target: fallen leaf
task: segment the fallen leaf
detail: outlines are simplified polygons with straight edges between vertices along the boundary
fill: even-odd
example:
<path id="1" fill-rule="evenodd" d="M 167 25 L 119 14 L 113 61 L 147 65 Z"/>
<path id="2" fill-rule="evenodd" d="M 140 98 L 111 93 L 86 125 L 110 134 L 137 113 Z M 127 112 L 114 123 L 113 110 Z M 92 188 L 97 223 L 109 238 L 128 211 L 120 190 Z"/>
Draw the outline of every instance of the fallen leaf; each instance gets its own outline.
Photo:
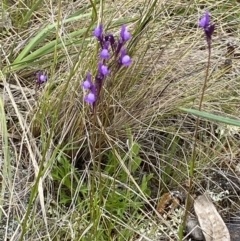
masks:
<path id="1" fill-rule="evenodd" d="M 224 222 L 213 204 L 210 199 L 207 195 L 201 195 L 195 200 L 194 205 L 194 209 L 196 214 L 204 236 L 206 241 L 230 241 L 230 235 L 228 230 Z"/>

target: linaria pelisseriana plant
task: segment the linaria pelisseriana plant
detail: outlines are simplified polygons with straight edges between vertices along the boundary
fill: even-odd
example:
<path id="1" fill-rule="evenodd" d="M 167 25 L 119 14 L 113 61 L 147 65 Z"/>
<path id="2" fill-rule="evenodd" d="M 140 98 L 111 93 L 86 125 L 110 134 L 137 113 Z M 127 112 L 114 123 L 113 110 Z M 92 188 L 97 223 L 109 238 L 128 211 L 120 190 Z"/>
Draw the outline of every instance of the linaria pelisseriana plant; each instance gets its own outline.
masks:
<path id="1" fill-rule="evenodd" d="M 100 48 L 98 56 L 98 67 L 93 81 L 92 73 L 87 72 L 87 76 L 82 85 L 83 89 L 88 92 L 84 99 L 87 103 L 91 105 L 94 115 L 92 122 L 92 132 L 91 136 L 92 150 L 92 157 L 91 157 L 93 164 L 93 176 L 98 175 L 101 183 L 101 158 L 96 159 L 97 156 L 101 156 L 101 153 L 96 153 L 97 147 L 95 143 L 102 137 L 95 137 L 94 132 L 97 132 L 97 120 L 96 122 L 97 114 L 97 105 L 101 103 L 101 94 L 103 86 L 107 79 L 117 73 L 119 69 L 123 66 L 127 67 L 133 62 L 129 55 L 127 55 L 127 51 L 124 45 L 131 37 L 125 25 L 121 26 L 120 35 L 117 41 L 113 35 L 114 34 L 105 34 L 103 30 L 103 25 L 101 24 L 94 30 L 93 34 L 98 41 Z M 97 235 L 98 218 L 99 216 L 96 210 L 99 208 L 99 204 L 97 205 L 95 204 L 101 202 L 102 197 L 95 197 L 95 192 L 101 192 L 95 185 L 94 178 L 91 178 L 91 184 L 90 201 L 91 219 L 94 224 L 95 235 Z M 99 196 L 104 196 L 100 194 Z"/>
<path id="2" fill-rule="evenodd" d="M 202 108 L 203 100 L 207 84 L 209 73 L 210 64 L 211 52 L 211 45 L 212 37 L 215 27 L 215 25 L 210 22 L 210 15 L 208 11 L 206 11 L 205 15 L 201 18 L 199 22 L 199 26 L 203 29 L 205 34 L 208 47 L 208 60 L 207 64 L 206 73 L 202 89 L 199 105 L 198 110 L 199 108 L 199 112 Z M 191 196 L 191 192 L 193 187 L 193 180 L 195 167 L 195 163 L 197 155 L 196 149 L 197 145 L 198 132 L 199 124 L 199 116 L 196 120 L 194 136 L 194 143 L 193 147 L 192 158 L 189 165 L 189 187 L 188 194 L 186 200 L 186 209 L 185 214 L 183 220 L 183 225 L 181 225 L 179 230 L 180 232 L 180 240 L 182 240 L 183 236 L 183 230 L 185 226 L 188 214 L 188 212 L 190 209 Z"/>

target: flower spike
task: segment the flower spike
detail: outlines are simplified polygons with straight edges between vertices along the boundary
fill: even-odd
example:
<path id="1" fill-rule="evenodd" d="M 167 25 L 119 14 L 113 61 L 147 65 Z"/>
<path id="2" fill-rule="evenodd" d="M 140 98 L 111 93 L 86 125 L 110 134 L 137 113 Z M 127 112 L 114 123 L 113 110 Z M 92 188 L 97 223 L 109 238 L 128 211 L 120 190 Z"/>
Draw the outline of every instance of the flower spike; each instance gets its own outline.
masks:
<path id="1" fill-rule="evenodd" d="M 110 73 L 110 68 L 113 67 L 113 73 L 119 70 L 121 66 L 129 66 L 132 62 L 131 57 L 126 53 L 126 49 L 124 46 L 127 41 L 131 38 L 131 34 L 128 31 L 126 25 L 121 26 L 120 35 L 116 41 L 112 33 L 106 34 L 104 33 L 102 23 L 94 29 L 93 34 L 97 39 L 99 43 L 100 47 L 99 55 L 98 70 L 93 80 L 91 73 L 90 75 L 89 71 L 85 80 L 83 81 L 82 86 L 84 90 L 87 90 L 87 93 L 84 99 L 87 103 L 91 104 L 94 112 L 96 109 L 97 103 L 99 100 L 102 88 L 105 80 Z M 115 63 L 109 63 L 109 60 L 115 61 Z"/>

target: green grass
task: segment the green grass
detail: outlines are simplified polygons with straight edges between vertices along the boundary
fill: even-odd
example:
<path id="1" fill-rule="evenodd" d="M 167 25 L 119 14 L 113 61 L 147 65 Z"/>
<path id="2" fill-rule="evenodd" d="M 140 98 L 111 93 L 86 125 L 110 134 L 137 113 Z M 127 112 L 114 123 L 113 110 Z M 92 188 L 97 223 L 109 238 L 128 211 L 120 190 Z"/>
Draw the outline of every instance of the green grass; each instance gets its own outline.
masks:
<path id="1" fill-rule="evenodd" d="M 239 126 L 239 79 L 238 75 L 239 61 L 232 56 L 232 68 L 227 70 L 224 64 L 228 41 L 237 42 L 239 10 L 234 1 L 172 1 L 162 2 L 151 0 L 127 1 L 20 1 L 16 3 L 5 0 L 1 3 L 0 36 L 1 65 L 0 76 L 0 145 L 3 151 L 0 155 L 0 179 L 1 183 L 0 204 L 0 225 L 7 228 L 0 229 L 1 240 L 66 240 L 119 240 L 156 240 L 160 238 L 180 240 L 179 228 L 184 216 L 184 204 L 177 210 L 172 210 L 167 217 L 158 213 L 156 207 L 164 193 L 177 190 L 185 196 L 188 192 L 188 181 L 192 177 L 193 187 L 190 194 L 194 196 L 207 190 L 208 169 L 230 170 L 237 176 L 236 161 L 239 154 L 238 146 L 239 130 L 230 126 Z M 93 113 L 89 105 L 85 103 L 82 85 L 88 71 L 95 75 L 97 70 L 99 45 L 92 35 L 93 30 L 102 21 L 106 31 L 117 37 L 122 24 L 126 25 L 132 37 L 126 46 L 133 62 L 131 66 L 113 72 L 105 81 L 97 111 Z M 204 33 L 198 26 L 198 21 L 207 8 L 217 28 L 213 37 L 211 63 L 201 111 L 198 111 L 201 92 L 205 76 L 208 55 Z M 36 73 L 40 69 L 48 74 L 48 81 L 38 89 L 36 83 Z M 229 213 L 239 210 L 239 204 L 235 202 Z M 199 118 L 198 134 L 194 136 L 197 118 Z M 196 161 L 192 166 L 194 144 Z M 114 59 L 110 64 L 114 68 Z M 235 197 L 239 194 L 236 188 Z"/>

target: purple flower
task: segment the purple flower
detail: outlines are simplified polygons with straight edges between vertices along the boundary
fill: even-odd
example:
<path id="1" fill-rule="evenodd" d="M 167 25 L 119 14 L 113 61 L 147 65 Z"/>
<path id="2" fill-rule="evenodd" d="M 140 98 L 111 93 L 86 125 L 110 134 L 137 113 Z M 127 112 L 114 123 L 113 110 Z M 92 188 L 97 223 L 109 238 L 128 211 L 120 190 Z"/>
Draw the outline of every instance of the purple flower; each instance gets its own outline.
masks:
<path id="1" fill-rule="evenodd" d="M 132 60 L 129 55 L 126 54 L 126 49 L 124 48 L 121 49 L 121 54 L 119 62 L 120 62 L 120 65 L 129 66 L 132 62 Z"/>
<path id="2" fill-rule="evenodd" d="M 99 63 L 98 67 L 99 71 L 99 73 L 103 75 L 104 76 L 108 75 L 110 71 L 109 70 L 107 66 L 102 64 L 103 63 Z"/>
<path id="3" fill-rule="evenodd" d="M 85 100 L 88 103 L 93 104 L 96 100 L 96 88 L 95 84 L 92 83 L 92 76 L 88 71 L 87 76 L 87 77 L 85 81 L 84 81 L 82 85 L 84 89 L 90 90 L 88 91 L 90 92 L 86 95 Z"/>
<path id="4" fill-rule="evenodd" d="M 199 22 L 199 26 L 203 28 L 208 41 L 210 42 L 211 40 L 212 35 L 214 31 L 215 27 L 214 25 L 210 23 L 210 16 L 208 11 L 206 11 L 205 15 L 201 18 Z"/>
<path id="5" fill-rule="evenodd" d="M 39 76 L 39 81 L 42 83 L 46 81 L 47 80 L 47 76 L 42 74 L 42 75 Z"/>
<path id="6" fill-rule="evenodd" d="M 120 32 L 120 36 L 122 40 L 122 42 L 124 42 L 128 41 L 131 37 L 130 33 L 127 31 L 126 26 L 127 25 L 123 25 Z"/>
<path id="7" fill-rule="evenodd" d="M 94 93 L 90 92 L 91 93 L 88 93 L 86 97 L 84 99 L 87 103 L 91 104 L 95 104 L 94 103 L 96 100 L 96 95 Z"/>
<path id="8" fill-rule="evenodd" d="M 109 59 L 110 57 L 109 51 L 107 49 L 103 49 L 100 54 L 100 57 L 103 59 Z"/>
<path id="9" fill-rule="evenodd" d="M 89 81 L 87 80 L 85 80 L 82 85 L 84 89 L 90 89 L 91 85 Z"/>
<path id="10" fill-rule="evenodd" d="M 100 58 L 105 59 L 109 59 L 110 57 L 109 51 L 108 50 L 109 44 L 108 40 L 107 42 L 105 42 L 102 50 L 100 54 Z"/>
<path id="11" fill-rule="evenodd" d="M 103 26 L 101 23 L 96 29 L 95 27 L 94 33 L 93 33 L 95 37 L 99 39 L 100 38 L 102 38 L 103 30 Z"/>
<path id="12" fill-rule="evenodd" d="M 132 62 L 131 58 L 129 57 L 131 56 L 126 55 L 122 57 L 122 64 L 125 66 L 129 66 Z"/>
<path id="13" fill-rule="evenodd" d="M 38 85 L 40 85 L 47 81 L 47 75 L 45 75 L 42 71 L 38 71 L 37 74 L 37 81 Z"/>
<path id="14" fill-rule="evenodd" d="M 93 84 L 92 83 L 92 77 L 90 73 L 88 71 L 87 76 L 86 80 L 83 82 L 83 84 L 82 85 L 84 89 L 90 89 L 91 88 Z"/>

